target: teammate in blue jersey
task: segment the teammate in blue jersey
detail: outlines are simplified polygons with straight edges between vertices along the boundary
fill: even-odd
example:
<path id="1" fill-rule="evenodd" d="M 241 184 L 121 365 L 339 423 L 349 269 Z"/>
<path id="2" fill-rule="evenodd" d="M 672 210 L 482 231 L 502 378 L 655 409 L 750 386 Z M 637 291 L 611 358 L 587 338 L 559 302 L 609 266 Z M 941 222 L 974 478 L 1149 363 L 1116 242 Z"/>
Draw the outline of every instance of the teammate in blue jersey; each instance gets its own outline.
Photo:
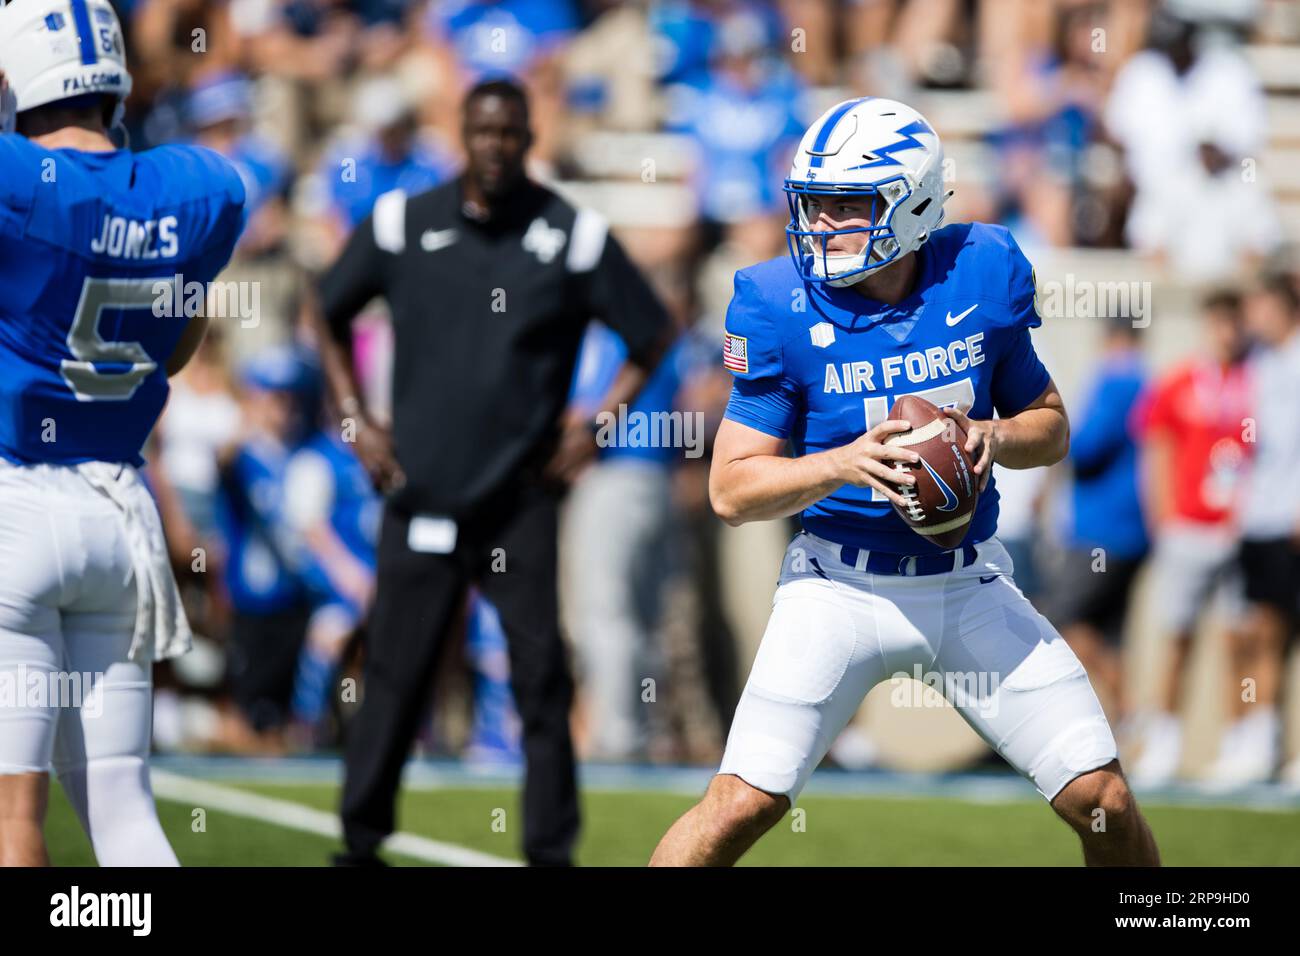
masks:
<path id="1" fill-rule="evenodd" d="M 709 493 L 716 512 L 730 524 L 799 515 L 803 527 L 787 549 L 769 623 L 732 723 L 721 767 L 701 802 L 670 827 L 651 860 L 656 865 L 732 864 L 793 804 L 817 764 L 873 686 L 892 677 L 913 677 L 939 687 L 969 725 L 1031 783 L 1080 837 L 1088 864 L 1158 864 L 1156 844 L 1121 774 L 1113 735 L 1084 670 L 1066 643 L 1014 586 L 1010 558 L 995 536 L 998 506 L 991 465 L 1029 469 L 1059 462 L 1068 449 L 1068 421 L 1059 393 L 1035 353 L 1028 329 L 1040 324 L 1032 269 L 1005 228 L 981 224 L 941 225 L 945 199 L 941 141 L 920 113 L 899 102 L 867 97 L 835 105 L 806 132 L 784 186 L 792 215 L 787 231 L 790 255 L 739 271 L 727 319 L 722 361 L 735 375 L 732 397 L 715 442 Z M 906 393 L 926 397 L 962 426 L 984 491 L 961 548 L 946 552 L 907 527 L 890 506 L 913 478 L 894 463 L 918 461 L 916 453 L 883 444 L 909 424 L 886 419 L 893 402 Z M 1100 807 L 1107 826 L 1094 827 Z"/>
<path id="2" fill-rule="evenodd" d="M 135 156 L 109 140 L 131 88 L 120 25 L 108 0 L 20 0 L 0 7 L 0 479 L 0 692 L 6 695 L 0 746 L 0 865 L 48 864 L 42 830 L 52 765 L 102 865 L 176 865 L 176 858 L 157 820 L 146 767 L 151 735 L 151 661 L 179 655 L 189 647 L 190 632 L 172 577 L 157 510 L 139 474 L 142 447 L 166 400 L 169 376 L 185 365 L 203 336 L 207 321 L 175 294 L 178 275 L 187 283 L 205 284 L 226 264 L 241 228 L 244 189 L 236 172 L 215 154 L 195 147 L 166 147 Z"/>

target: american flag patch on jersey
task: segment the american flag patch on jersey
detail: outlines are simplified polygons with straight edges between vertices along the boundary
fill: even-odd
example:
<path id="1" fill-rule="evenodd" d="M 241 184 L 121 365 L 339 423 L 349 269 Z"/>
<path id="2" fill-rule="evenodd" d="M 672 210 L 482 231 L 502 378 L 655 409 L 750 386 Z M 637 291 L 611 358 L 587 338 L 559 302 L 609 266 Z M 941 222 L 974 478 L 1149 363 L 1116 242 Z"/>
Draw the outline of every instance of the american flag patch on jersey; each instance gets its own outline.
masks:
<path id="1" fill-rule="evenodd" d="M 747 347 L 747 338 L 724 333 L 723 360 L 724 367 L 734 372 L 748 373 Z"/>

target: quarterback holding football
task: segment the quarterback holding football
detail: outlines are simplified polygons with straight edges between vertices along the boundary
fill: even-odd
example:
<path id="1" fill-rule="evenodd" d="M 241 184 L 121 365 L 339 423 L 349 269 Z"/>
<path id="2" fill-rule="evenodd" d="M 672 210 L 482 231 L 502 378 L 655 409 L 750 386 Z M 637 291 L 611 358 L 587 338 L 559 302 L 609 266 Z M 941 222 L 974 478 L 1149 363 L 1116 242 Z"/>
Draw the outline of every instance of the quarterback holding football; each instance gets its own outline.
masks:
<path id="1" fill-rule="evenodd" d="M 839 103 L 816 121 L 803 137 L 785 186 L 791 214 L 788 255 L 738 271 L 727 318 L 722 362 L 734 375 L 731 399 L 717 435 L 709 486 L 714 510 L 730 524 L 800 515 L 802 529 L 788 546 L 768 625 L 734 717 L 721 766 L 702 800 L 671 827 L 653 854 L 652 865 L 727 865 L 733 863 L 794 804 L 811 774 L 872 687 L 898 673 L 939 675 L 946 697 L 973 729 L 1033 786 L 1080 838 L 1088 865 L 1159 865 L 1156 843 L 1121 773 L 1114 736 L 1081 664 L 1065 642 L 1015 586 L 1008 553 L 995 536 L 999 506 L 992 465 L 1021 469 L 1052 465 L 1068 452 L 1069 424 L 1060 394 L 1034 351 L 1029 330 L 1039 325 L 1033 271 L 1006 228 L 976 223 L 941 226 L 945 199 L 942 145 L 928 121 L 903 103 L 868 97 Z"/>

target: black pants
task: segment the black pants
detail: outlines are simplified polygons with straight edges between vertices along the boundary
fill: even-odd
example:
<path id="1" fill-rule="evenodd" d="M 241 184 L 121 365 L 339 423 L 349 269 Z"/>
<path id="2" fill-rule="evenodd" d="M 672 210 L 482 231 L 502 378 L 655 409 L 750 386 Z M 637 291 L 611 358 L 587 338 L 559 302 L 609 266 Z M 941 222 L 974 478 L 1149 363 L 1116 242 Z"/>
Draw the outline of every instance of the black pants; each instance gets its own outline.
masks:
<path id="1" fill-rule="evenodd" d="M 299 655 L 305 639 L 311 611 L 306 604 L 299 603 L 279 611 L 256 614 L 235 611 L 232 619 L 227 657 L 227 674 L 235 704 L 258 733 L 279 728 L 288 723 Z"/>
<path id="2" fill-rule="evenodd" d="M 421 718 L 429 706 L 432 674 L 452 619 L 472 581 L 498 611 L 508 639 L 513 694 L 521 719 L 526 770 L 523 799 L 523 840 L 526 859 L 533 865 L 569 865 L 579 823 L 575 762 L 569 727 L 573 687 L 558 621 L 557 572 L 557 498 L 536 486 L 507 494 L 473 518 L 461 520 L 452 554 L 413 553 L 407 545 L 410 516 L 389 505 L 385 511 L 379 543 L 377 593 L 368 631 L 362 705 L 349 728 L 345 752 L 346 769 L 341 814 L 349 855 L 368 857 L 394 828 L 395 801 L 402 771 Z"/>

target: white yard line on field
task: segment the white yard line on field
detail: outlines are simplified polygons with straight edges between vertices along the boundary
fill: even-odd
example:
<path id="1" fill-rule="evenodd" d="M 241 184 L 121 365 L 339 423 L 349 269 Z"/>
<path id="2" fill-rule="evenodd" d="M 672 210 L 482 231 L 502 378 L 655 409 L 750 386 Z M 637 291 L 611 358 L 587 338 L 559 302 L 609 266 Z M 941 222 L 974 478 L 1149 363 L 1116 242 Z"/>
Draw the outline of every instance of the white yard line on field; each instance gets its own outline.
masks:
<path id="1" fill-rule="evenodd" d="M 338 816 L 290 801 L 255 794 L 239 789 L 153 769 L 151 775 L 154 793 L 159 798 L 269 823 L 334 839 L 341 839 L 341 827 Z M 519 862 L 409 833 L 397 832 L 382 845 L 384 849 L 428 862 L 451 866 L 478 867 L 519 866 Z"/>

